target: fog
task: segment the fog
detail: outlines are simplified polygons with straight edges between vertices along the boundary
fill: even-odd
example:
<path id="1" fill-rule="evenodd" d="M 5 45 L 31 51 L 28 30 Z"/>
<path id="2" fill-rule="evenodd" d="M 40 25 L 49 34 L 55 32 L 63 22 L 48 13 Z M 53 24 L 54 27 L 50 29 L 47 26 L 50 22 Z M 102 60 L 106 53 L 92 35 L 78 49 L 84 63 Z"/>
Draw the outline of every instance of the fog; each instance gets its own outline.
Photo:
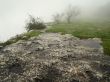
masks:
<path id="1" fill-rule="evenodd" d="M 110 0 L 0 0 L 0 41 L 5 41 L 11 37 L 17 34 L 21 34 L 19 33 L 25 32 L 24 26 L 25 26 L 26 19 L 28 19 L 28 15 L 30 14 L 34 16 L 35 17 L 39 17 L 43 19 L 45 21 L 43 22 L 48 22 L 52 21 L 52 15 L 56 13 L 59 13 L 65 10 L 66 7 L 70 4 L 74 6 L 76 6 L 80 8 L 81 10 L 81 17 L 84 18 L 90 17 L 91 19 L 95 14 L 95 13 L 99 12 L 100 8 L 105 6 L 106 4 L 110 2 Z"/>

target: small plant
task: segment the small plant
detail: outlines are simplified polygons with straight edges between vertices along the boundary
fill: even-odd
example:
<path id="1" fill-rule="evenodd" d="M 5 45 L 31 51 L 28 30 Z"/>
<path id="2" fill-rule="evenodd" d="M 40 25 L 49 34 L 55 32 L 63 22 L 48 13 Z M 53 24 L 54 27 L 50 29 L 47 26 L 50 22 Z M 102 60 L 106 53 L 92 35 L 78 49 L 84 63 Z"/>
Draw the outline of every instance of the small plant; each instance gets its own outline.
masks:
<path id="1" fill-rule="evenodd" d="M 29 15 L 30 19 L 28 23 L 27 23 L 25 28 L 26 28 L 27 31 L 34 30 L 41 30 L 46 28 L 46 25 L 42 22 L 40 18 L 35 19 L 34 17 L 30 15 L 30 17 Z"/>

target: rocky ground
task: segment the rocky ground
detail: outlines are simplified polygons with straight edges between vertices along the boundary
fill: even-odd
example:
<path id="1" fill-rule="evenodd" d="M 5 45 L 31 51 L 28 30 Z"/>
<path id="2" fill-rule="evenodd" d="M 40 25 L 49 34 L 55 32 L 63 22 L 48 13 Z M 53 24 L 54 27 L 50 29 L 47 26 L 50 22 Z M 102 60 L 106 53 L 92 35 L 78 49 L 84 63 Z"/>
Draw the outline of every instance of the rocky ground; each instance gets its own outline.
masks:
<path id="1" fill-rule="evenodd" d="M 92 39 L 90 39 L 82 40 L 69 34 L 63 35 L 56 33 L 43 33 L 37 37 L 33 37 L 26 41 L 18 41 L 18 42 L 7 46 L 2 48 L 0 51 L 0 82 L 110 82 L 110 57 L 106 56 L 104 56 L 103 51 L 103 49 L 101 45 L 101 40 L 96 38 Z"/>

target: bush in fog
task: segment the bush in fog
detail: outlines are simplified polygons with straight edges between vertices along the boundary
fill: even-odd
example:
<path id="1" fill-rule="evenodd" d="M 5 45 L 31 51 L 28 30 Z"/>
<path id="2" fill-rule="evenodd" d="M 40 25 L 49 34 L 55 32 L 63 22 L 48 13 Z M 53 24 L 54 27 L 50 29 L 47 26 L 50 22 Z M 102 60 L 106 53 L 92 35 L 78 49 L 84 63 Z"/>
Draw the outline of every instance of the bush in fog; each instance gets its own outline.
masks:
<path id="1" fill-rule="evenodd" d="M 56 24 L 58 24 L 62 22 L 63 14 L 62 14 L 57 13 L 53 15 L 53 22 Z"/>
<path id="2" fill-rule="evenodd" d="M 70 5 L 64 10 L 66 11 L 63 11 L 63 13 L 58 14 L 60 13 L 53 15 L 53 19 L 54 23 L 58 24 L 59 23 L 65 22 L 69 23 L 73 22 L 76 18 L 76 17 L 80 15 L 81 12 L 79 8 L 71 5 Z"/>
<path id="3" fill-rule="evenodd" d="M 29 18 L 28 24 L 27 22 L 25 29 L 26 28 L 27 31 L 34 30 L 41 30 L 46 28 L 46 25 L 42 22 L 40 18 L 37 18 L 37 19 L 30 15 Z"/>
<path id="4" fill-rule="evenodd" d="M 80 16 L 80 9 L 76 7 L 69 5 L 65 11 L 64 13 L 65 15 L 65 21 L 66 19 L 67 23 L 71 23 L 74 19 L 75 21 L 75 19 L 79 14 Z"/>

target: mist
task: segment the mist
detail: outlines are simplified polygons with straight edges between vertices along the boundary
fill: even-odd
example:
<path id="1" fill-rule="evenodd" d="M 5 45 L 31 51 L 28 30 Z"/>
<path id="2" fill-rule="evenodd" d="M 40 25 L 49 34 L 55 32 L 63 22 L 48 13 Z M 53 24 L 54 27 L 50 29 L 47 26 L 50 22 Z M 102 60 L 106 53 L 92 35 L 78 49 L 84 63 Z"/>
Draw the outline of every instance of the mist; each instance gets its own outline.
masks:
<path id="1" fill-rule="evenodd" d="M 33 15 L 35 17 L 39 17 L 46 22 L 51 22 L 52 20 L 52 15 L 56 14 L 54 13 L 59 13 L 64 11 L 67 6 L 71 4 L 73 6 L 79 7 L 81 11 L 81 13 L 80 18 L 83 19 L 87 18 L 91 19 L 96 18 L 100 18 L 105 16 L 109 16 L 108 12 L 110 12 L 110 6 L 108 5 L 110 2 L 110 0 L 0 0 L 0 41 L 5 41 L 11 37 L 17 34 L 19 34 L 23 32 L 25 32 L 25 25 L 27 18 L 28 20 L 28 15 Z"/>

